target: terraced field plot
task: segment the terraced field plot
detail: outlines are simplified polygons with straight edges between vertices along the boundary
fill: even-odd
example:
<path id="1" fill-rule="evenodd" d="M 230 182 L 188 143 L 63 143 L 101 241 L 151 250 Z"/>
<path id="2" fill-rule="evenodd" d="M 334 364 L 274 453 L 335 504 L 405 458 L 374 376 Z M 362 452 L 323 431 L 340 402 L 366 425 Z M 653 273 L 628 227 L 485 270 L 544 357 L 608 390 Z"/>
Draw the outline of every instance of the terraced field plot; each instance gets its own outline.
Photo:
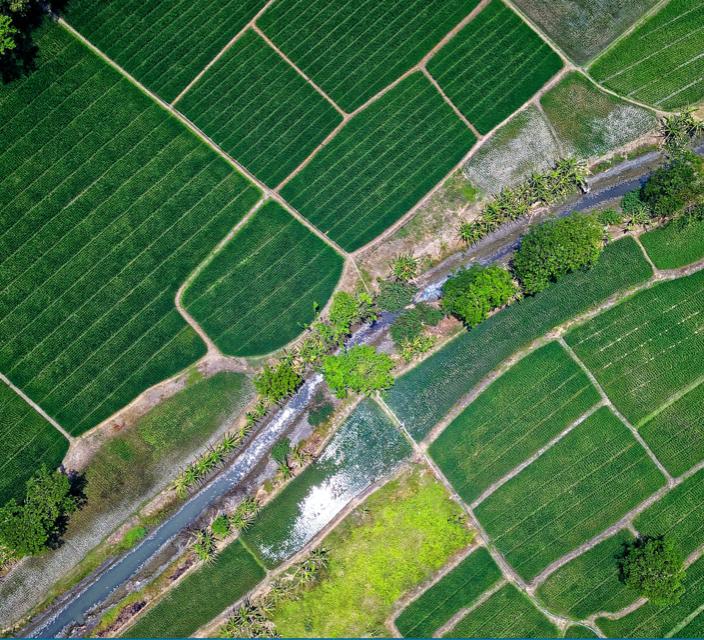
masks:
<path id="1" fill-rule="evenodd" d="M 268 353 L 286 344 L 300 333 L 303 326 L 315 318 L 314 303 L 324 306 L 339 280 L 344 261 L 337 252 L 282 208 L 278 203 L 270 202 L 260 208 L 200 273 L 184 292 L 183 303 L 207 333 L 225 353 L 246 356 Z"/>
<path id="2" fill-rule="evenodd" d="M 651 7 L 655 5 L 658 0 L 515 0 L 515 4 L 573 59 L 577 64 L 583 64 L 591 59 L 606 47 Z"/>
<path id="3" fill-rule="evenodd" d="M 66 19 L 72 26 L 137 79 L 168 102 L 172 101 L 186 86 L 255 15 L 265 5 L 265 0 L 172 0 L 157 2 L 142 2 L 138 0 L 129 0 L 117 2 L 101 2 L 97 0 L 72 0 L 67 6 Z"/>
<path id="4" fill-rule="evenodd" d="M 25 483 L 37 469 L 44 464 L 50 469 L 58 467 L 67 451 L 69 444 L 65 437 L 33 409 L 11 389 L 0 381 L 0 507 L 11 498 L 21 499 L 24 494 Z"/>
<path id="5" fill-rule="evenodd" d="M 431 446 L 428 451 L 464 501 L 471 502 L 493 483 L 529 457 L 600 401 L 599 395 L 585 374 L 557 342 L 553 342 L 525 358 L 494 382 L 448 426 Z"/>
<path id="6" fill-rule="evenodd" d="M 529 466 L 498 489 L 475 509 L 475 513 L 494 543 L 521 576 L 529 580 L 552 562 L 609 526 L 664 484 L 664 478 L 628 429 L 605 407 L 595 413 Z"/>
<path id="7" fill-rule="evenodd" d="M 137 620 L 136 624 L 127 630 L 128 637 L 152 638 L 157 637 L 188 637 L 243 596 L 266 576 L 263 570 L 239 540 L 235 540 L 215 557 L 214 563 L 203 565 L 187 576 L 168 592 L 168 595 Z"/>
<path id="8" fill-rule="evenodd" d="M 411 455 L 411 447 L 377 404 L 370 400 L 364 400 L 334 435 L 319 458 L 292 482 L 262 510 L 253 526 L 243 535 L 250 546 L 268 566 L 275 566 L 298 551 L 328 524 L 352 498 L 392 471 L 400 462 Z"/>
<path id="9" fill-rule="evenodd" d="M 679 476 L 704 458 L 704 385 L 700 385 L 663 410 L 640 428 L 640 433 L 658 458 L 672 475 Z"/>
<path id="10" fill-rule="evenodd" d="M 454 615 L 461 609 L 470 605 L 486 590 L 502 578 L 502 573 L 485 547 L 480 547 L 473 551 L 453 569 L 406 607 L 396 619 L 394 623 L 403 636 L 413 638 L 430 637 Z"/>
<path id="11" fill-rule="evenodd" d="M 475 141 L 474 136 L 421 73 L 411 75 L 348 123 L 282 191 L 282 195 L 317 227 L 348 251 L 352 251 L 369 242 L 404 214 L 462 158 Z"/>
<path id="12" fill-rule="evenodd" d="M 660 284 L 642 292 L 567 333 L 566 340 L 595 376 L 610 398 L 619 409 L 634 425 L 640 426 L 648 417 L 676 394 L 702 376 L 701 364 L 704 358 L 704 271 L 691 276 Z"/>
<path id="13" fill-rule="evenodd" d="M 539 588 L 537 595 L 552 612 L 577 619 L 584 619 L 595 613 L 602 611 L 617 612 L 638 598 L 637 592 L 631 590 L 620 580 L 618 563 L 624 552 L 624 544 L 633 540 L 633 535 L 626 531 L 621 531 L 571 561 L 549 576 Z"/>
<path id="14" fill-rule="evenodd" d="M 540 612 L 526 595 L 511 584 L 507 584 L 494 594 L 487 600 L 469 613 L 461 620 L 447 633 L 442 637 L 451 638 L 485 638 L 498 637 L 503 638 L 560 637 L 559 630 Z"/>
<path id="15" fill-rule="evenodd" d="M 450 99 L 481 133 L 488 132 L 534 95 L 563 66 L 560 57 L 517 15 L 499 0 L 493 0 L 471 22 L 430 60 L 427 67 Z"/>
<path id="16" fill-rule="evenodd" d="M 704 96 L 704 6 L 700 0 L 670 0 L 659 11 L 603 55 L 590 68 L 590 74 L 607 87 L 621 94 L 666 110 L 673 110 L 700 102 Z"/>
<path id="17" fill-rule="evenodd" d="M 702 517 L 704 513 L 704 472 L 700 471 L 686 480 L 637 517 L 633 523 L 639 532 L 645 535 L 659 535 L 668 534 L 677 542 L 682 552 L 687 555 L 700 547 L 704 542 L 704 521 Z"/>
<path id="18" fill-rule="evenodd" d="M 686 592 L 677 605 L 659 606 L 649 603 L 642 606 L 635 611 L 617 620 L 610 620 L 600 617 L 596 622 L 598 626 L 608 637 L 698 637 L 704 628 L 701 613 L 702 604 L 704 600 L 704 558 L 701 558 L 687 569 L 687 576 L 684 582 Z M 691 622 L 688 616 L 692 616 Z"/>
<path id="19" fill-rule="evenodd" d="M 418 62 L 478 4 L 478 0 L 388 0 L 349 2 L 342 0 L 280 0 L 271 6 L 258 21 L 259 25 L 278 47 L 346 111 L 351 112 Z"/>
<path id="20" fill-rule="evenodd" d="M 657 122 L 655 114 L 649 110 L 632 104 L 600 90 L 581 73 L 573 72 L 568 74 L 556 85 L 541 97 L 540 103 L 560 141 L 565 152 L 584 158 L 598 157 L 637 139 L 648 132 L 655 129 Z"/>
<path id="21" fill-rule="evenodd" d="M 271 187 L 275 187 L 300 164 L 339 123 L 342 118 L 336 110 L 259 36 L 251 30 L 243 35 L 206 73 L 177 105 L 180 110 L 223 149 Z"/>
<path id="22" fill-rule="evenodd" d="M 655 265 L 660 269 L 668 269 L 677 268 L 704 259 L 704 221 L 695 221 L 683 227 L 674 222 L 663 227 L 660 227 L 641 235 L 640 240 Z"/>
<path id="23" fill-rule="evenodd" d="M 593 270 L 571 274 L 537 295 L 526 299 L 493 316 L 471 331 L 463 333 L 396 381 L 395 385 L 386 394 L 389 404 L 415 438 L 421 440 L 444 415 L 487 374 L 522 346 L 542 335 L 557 325 L 587 310 L 617 292 L 644 281 L 652 275 L 652 271 L 635 242 L 629 238 L 608 245 Z"/>
<path id="24" fill-rule="evenodd" d="M 38 44 L 42 53 L 38 70 L 22 81 L 0 88 L 0 118 L 4 147 L 0 156 L 0 255 L 0 280 L 5 285 L 0 300 L 0 370 L 73 434 L 82 433 L 119 409 L 145 389 L 177 372 L 205 353 L 205 346 L 173 307 L 177 287 L 259 197 L 257 191 L 227 164 L 136 88 L 58 26 L 50 26 L 39 35 Z"/>

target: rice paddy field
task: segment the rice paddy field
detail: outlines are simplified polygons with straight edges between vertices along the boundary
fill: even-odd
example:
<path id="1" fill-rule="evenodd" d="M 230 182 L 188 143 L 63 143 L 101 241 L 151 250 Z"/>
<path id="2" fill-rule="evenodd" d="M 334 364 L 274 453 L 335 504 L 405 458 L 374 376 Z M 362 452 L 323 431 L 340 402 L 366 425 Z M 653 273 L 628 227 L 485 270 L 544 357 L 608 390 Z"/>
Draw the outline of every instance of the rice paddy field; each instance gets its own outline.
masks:
<path id="1" fill-rule="evenodd" d="M 540 612 L 526 595 L 511 584 L 507 584 L 459 621 L 443 638 L 522 638 L 561 637 L 558 628 Z"/>
<path id="2" fill-rule="evenodd" d="M 631 542 L 634 538 L 630 532 L 622 530 L 571 561 L 550 575 L 545 582 L 540 585 L 537 595 L 548 609 L 557 614 L 581 620 L 601 611 L 615 612 L 631 604 L 639 595 L 631 590 L 620 580 L 618 560 L 623 556 L 625 545 Z"/>
<path id="3" fill-rule="evenodd" d="M 196 277 L 184 292 L 183 304 L 223 352 L 233 355 L 248 356 L 269 353 L 291 341 L 316 317 L 315 303 L 323 308 L 336 286 L 343 269 L 343 259 L 334 249 L 276 203 L 271 200 L 258 210 Z"/>
<path id="4" fill-rule="evenodd" d="M 515 351 L 561 323 L 589 309 L 618 292 L 645 281 L 652 275 L 652 271 L 634 240 L 627 238 L 607 246 L 596 266 L 589 271 L 572 273 L 536 296 L 526 298 L 490 318 L 471 331 L 461 334 L 437 352 L 396 380 L 395 385 L 386 394 L 387 401 L 415 439 L 421 440 L 444 415 L 484 377 Z"/>
<path id="5" fill-rule="evenodd" d="M 671 223 L 644 233 L 640 236 L 640 240 L 656 267 L 660 269 L 671 269 L 681 267 L 700 260 L 704 258 L 704 221 L 695 221 L 683 226 L 676 223 Z"/>
<path id="6" fill-rule="evenodd" d="M 365 398 L 334 435 L 319 458 L 293 481 L 262 510 L 254 524 L 242 537 L 267 566 L 274 567 L 298 551 L 326 526 L 350 501 L 381 478 L 392 472 L 402 460 L 410 456 L 412 448 L 374 401 Z"/>
<path id="7" fill-rule="evenodd" d="M 603 50 L 615 39 L 627 30 L 645 13 L 656 4 L 657 0 L 515 0 L 516 6 L 524 13 L 562 49 L 575 62 L 581 65 L 587 62 Z"/>
<path id="8" fill-rule="evenodd" d="M 0 304 L 0 369 L 72 434 L 80 434 L 121 408 L 147 387 L 176 373 L 205 353 L 205 345 L 175 310 L 174 299 L 177 287 L 258 198 L 258 191 L 157 105 L 58 26 L 50 26 L 39 35 L 38 44 L 42 55 L 35 73 L 9 87 L 0 87 L 0 109 L 4 147 L 0 159 L 1 254 L 0 279 L 5 285 Z"/>
<path id="9" fill-rule="evenodd" d="M 232 157 L 236 158 L 260 179 L 271 187 L 275 187 L 305 159 L 341 121 L 342 116 L 256 33 L 248 29 L 185 95 L 178 103 L 179 110 L 183 113 Z"/>
<path id="10" fill-rule="evenodd" d="M 560 57 L 515 13 L 499 0 L 493 0 L 429 61 L 427 69 L 438 82 L 448 97 L 481 133 L 486 133 L 532 97 L 563 66 Z"/>
<path id="11" fill-rule="evenodd" d="M 704 98 L 704 39 L 702 35 L 704 20 L 704 5 L 698 0 L 670 0 L 631 33 L 608 50 L 591 65 L 589 72 L 599 82 L 622 95 L 654 106 L 664 110 L 674 110 L 698 103 Z"/>
<path id="12" fill-rule="evenodd" d="M 436 631 L 461 609 L 472 605 L 482 593 L 502 579 L 502 573 L 485 547 L 479 547 L 473 551 L 454 568 L 407 606 L 395 620 L 395 625 L 404 638 L 433 637 Z"/>
<path id="13" fill-rule="evenodd" d="M 636 295 L 566 334 L 566 340 L 594 375 L 619 410 L 636 426 L 644 424 L 664 405 L 702 378 L 701 364 L 704 354 L 702 307 L 704 303 L 704 271 L 690 276 L 659 284 Z"/>
<path id="14" fill-rule="evenodd" d="M 219 553 L 211 564 L 204 564 L 181 580 L 166 596 L 137 619 L 136 623 L 127 630 L 127 637 L 151 638 L 156 637 L 188 637 L 252 589 L 266 575 L 262 568 L 239 540 L 235 540 Z"/>
<path id="15" fill-rule="evenodd" d="M 496 490 L 475 509 L 476 515 L 496 546 L 519 574 L 526 580 L 533 578 L 548 565 L 615 522 L 665 483 L 665 479 L 626 426 L 607 408 L 601 408 L 521 472 Z"/>
<path id="16" fill-rule="evenodd" d="M 526 357 L 495 381 L 454 420 L 431 445 L 429 453 L 464 501 L 471 502 L 493 483 L 535 453 L 599 402 L 600 396 L 585 374 L 557 342 L 552 342 Z"/>
<path id="17" fill-rule="evenodd" d="M 257 23 L 270 39 L 347 112 L 351 112 L 416 64 L 478 4 L 478 0 L 385 0 L 349 3 L 342 0 L 281 0 L 270 6 Z"/>
<path id="18" fill-rule="evenodd" d="M 580 72 L 571 72 L 541 97 L 540 103 L 562 145 L 564 152 L 584 158 L 592 158 L 601 156 L 633 141 L 656 128 L 658 120 L 652 111 L 632 104 L 600 90 Z"/>
<path id="19" fill-rule="evenodd" d="M 475 141 L 475 137 L 437 92 L 421 72 L 410 75 L 368 108 L 355 117 L 314 157 L 312 161 L 283 188 L 282 195 L 312 223 L 346 250 L 351 252 L 369 242 L 404 214 L 463 157 Z"/>
<path id="20" fill-rule="evenodd" d="M 137 79 L 167 102 L 171 102 L 217 54 L 256 14 L 265 4 L 265 0 L 227 0 L 216 2 L 210 0 L 155 2 L 146 3 L 133 0 L 118 2 L 101 2 L 97 0 L 72 0 L 66 7 L 65 18 L 72 26 Z"/>
<path id="21" fill-rule="evenodd" d="M 25 483 L 41 465 L 46 465 L 48 469 L 56 469 L 67 452 L 69 444 L 65 437 L 31 407 L 9 387 L 0 381 L 0 506 L 12 498 L 21 499 L 24 494 Z"/>

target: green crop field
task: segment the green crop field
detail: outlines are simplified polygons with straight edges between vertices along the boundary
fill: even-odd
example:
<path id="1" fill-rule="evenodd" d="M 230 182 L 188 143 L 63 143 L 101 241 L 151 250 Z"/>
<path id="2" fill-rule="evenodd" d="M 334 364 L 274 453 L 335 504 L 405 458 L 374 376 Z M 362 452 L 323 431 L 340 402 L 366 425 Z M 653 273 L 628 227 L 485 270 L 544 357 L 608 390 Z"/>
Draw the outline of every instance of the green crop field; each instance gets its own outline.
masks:
<path id="1" fill-rule="evenodd" d="M 404 637 L 418 638 L 423 637 L 429 638 L 454 615 L 461 609 L 470 605 L 485 591 L 503 577 L 500 570 L 485 547 L 479 547 L 459 564 L 405 608 L 395 620 L 395 625 Z"/>
<path id="2" fill-rule="evenodd" d="M 459 621 L 443 638 L 525 638 L 560 637 L 559 630 L 538 610 L 527 596 L 511 584 L 507 584 Z"/>
<path id="3" fill-rule="evenodd" d="M 623 554 L 625 544 L 633 540 L 633 535 L 626 531 L 621 531 L 571 561 L 549 576 L 536 593 L 549 610 L 561 615 L 578 619 L 585 619 L 595 613 L 603 611 L 616 612 L 628 605 L 637 598 L 638 594 L 624 585 L 619 576 L 619 559 Z"/>
<path id="4" fill-rule="evenodd" d="M 542 335 L 557 325 L 587 310 L 615 293 L 648 279 L 653 273 L 635 242 L 630 237 L 607 246 L 597 265 L 590 271 L 572 273 L 534 297 L 529 297 L 496 314 L 473 330 L 462 334 L 399 379 L 386 395 L 390 405 L 416 439 L 422 439 L 443 416 L 488 373 L 519 348 Z"/>
<path id="5" fill-rule="evenodd" d="M 248 31 L 211 67 L 177 105 L 180 110 L 223 149 L 271 187 L 275 187 L 301 163 L 343 119 L 337 111 L 261 38 L 254 31 Z"/>
<path id="6" fill-rule="evenodd" d="M 143 2 L 135 0 L 125 0 L 118 2 L 101 2 L 97 0 L 72 0 L 67 6 L 66 19 L 72 26 L 137 79 L 168 102 L 172 101 L 178 94 L 254 16 L 265 4 L 264 0 L 197 0 L 193 1 L 175 0 L 168 2 Z"/>
<path id="7" fill-rule="evenodd" d="M 676 223 L 671 223 L 640 235 L 640 240 L 656 267 L 660 269 L 669 269 L 681 267 L 700 260 L 704 259 L 704 221 L 695 221 L 683 227 Z"/>
<path id="8" fill-rule="evenodd" d="M 44 464 L 50 469 L 58 467 L 67 452 L 69 444 L 65 437 L 33 409 L 11 389 L 0 381 L 0 507 L 11 498 L 21 499 L 24 495 L 25 483 L 38 468 Z"/>
<path id="9" fill-rule="evenodd" d="M 188 637 L 252 589 L 265 575 L 264 571 L 239 540 L 235 540 L 217 555 L 214 562 L 200 567 L 186 577 L 168 592 L 167 596 L 137 619 L 136 624 L 128 629 L 126 637 L 137 638 L 171 637 Z"/>
<path id="10" fill-rule="evenodd" d="M 557 342 L 552 342 L 525 358 L 494 382 L 451 423 L 430 447 L 429 452 L 457 492 L 467 502 L 474 500 L 490 485 L 533 454 L 598 402 L 601 398 L 586 375 Z"/>
<path id="11" fill-rule="evenodd" d="M 599 618 L 596 622 L 598 626 L 607 636 L 616 637 L 654 638 L 659 637 L 697 637 L 697 635 L 691 636 L 685 633 L 685 625 L 690 622 L 689 616 L 693 616 L 691 630 L 696 625 L 700 630 L 702 625 L 701 614 L 701 608 L 704 601 L 704 557 L 688 567 L 686 580 L 684 581 L 685 593 L 677 604 L 666 606 L 659 606 L 649 603 L 642 606 L 633 612 L 617 620 L 611 620 L 604 618 Z"/>
<path id="12" fill-rule="evenodd" d="M 664 409 L 640 428 L 640 433 L 658 458 L 671 474 L 680 475 L 699 462 L 704 458 L 704 384 L 701 384 Z"/>
<path id="13" fill-rule="evenodd" d="M 645 535 L 659 535 L 668 534 L 676 540 L 682 552 L 686 555 L 694 551 L 704 543 L 704 471 L 700 471 L 669 492 L 635 519 L 634 524 L 638 531 Z"/>
<path id="14" fill-rule="evenodd" d="M 300 333 L 304 325 L 315 318 L 315 302 L 322 308 L 332 293 L 342 273 L 343 257 L 275 202 L 268 202 L 250 219 L 200 273 L 184 292 L 183 304 L 219 347 L 228 354 L 247 356 L 267 353 L 285 345 Z"/>
<path id="15" fill-rule="evenodd" d="M 410 456 L 412 448 L 375 402 L 365 398 L 334 435 L 319 458 L 295 479 L 262 510 L 254 524 L 243 536 L 267 566 L 273 567 L 299 550 L 332 520 L 352 498 L 392 471 L 401 460 Z"/>
<path id="16" fill-rule="evenodd" d="M 563 147 L 568 152 L 583 158 L 599 157 L 636 139 L 657 127 L 657 118 L 653 112 L 620 99 L 599 89 L 581 73 L 573 72 L 566 75 L 561 81 L 542 96 L 540 103 Z"/>
<path id="17" fill-rule="evenodd" d="M 515 4 L 572 58 L 577 64 L 584 64 L 600 52 L 629 27 L 644 13 L 651 7 L 656 4 L 657 0 L 515 0 Z"/>
<path id="18" fill-rule="evenodd" d="M 467 118 L 482 133 L 488 132 L 534 95 L 563 66 L 560 57 L 517 15 L 499 0 L 493 0 L 428 62 L 428 70 L 436 79 L 446 94 Z"/>
<path id="19" fill-rule="evenodd" d="M 355 250 L 373 239 L 403 215 L 463 157 L 475 141 L 474 137 L 421 72 L 409 76 L 372 105 L 350 121 L 282 191 L 282 195 L 317 227 L 348 251 Z"/>
<path id="20" fill-rule="evenodd" d="M 570 625 L 565 631 L 562 637 L 565 638 L 598 638 L 599 636 L 591 629 L 585 626 L 581 625 Z"/>
<path id="21" fill-rule="evenodd" d="M 704 4 L 699 0 L 670 0 L 660 10 L 599 58 L 590 68 L 590 74 L 607 87 L 621 94 L 666 110 L 673 110 L 697 103 L 704 98 Z"/>
<path id="22" fill-rule="evenodd" d="M 566 335 L 566 340 L 595 376 L 610 398 L 619 409 L 634 425 L 639 426 L 676 394 L 702 376 L 701 364 L 704 359 L 704 341 L 701 334 L 704 329 L 702 314 L 704 307 L 704 271 L 691 276 L 659 284 L 628 299 L 585 324 L 574 329 Z"/>
<path id="23" fill-rule="evenodd" d="M 498 489 L 476 508 L 475 513 L 494 543 L 521 576 L 530 580 L 549 564 L 609 526 L 664 484 L 664 478 L 628 429 L 605 407 L 595 413 L 529 466 Z"/>
<path id="24" fill-rule="evenodd" d="M 58 26 L 50 26 L 39 35 L 40 67 L 30 76 L 10 86 L 0 87 L 0 125 L 3 147 L 0 157 L 0 255 L 0 280 L 5 286 L 0 303 L 0 370 L 73 434 L 82 433 L 113 413 L 151 385 L 174 374 L 205 353 L 205 346 L 174 308 L 177 287 L 259 197 L 257 191 L 228 165 L 157 105 Z"/>
<path id="25" fill-rule="evenodd" d="M 324 90 L 342 109 L 351 112 L 418 62 L 478 4 L 478 0 L 378 0 L 374 2 L 350 2 L 322 0 L 281 0 L 272 5 L 257 22 L 272 41 Z"/>

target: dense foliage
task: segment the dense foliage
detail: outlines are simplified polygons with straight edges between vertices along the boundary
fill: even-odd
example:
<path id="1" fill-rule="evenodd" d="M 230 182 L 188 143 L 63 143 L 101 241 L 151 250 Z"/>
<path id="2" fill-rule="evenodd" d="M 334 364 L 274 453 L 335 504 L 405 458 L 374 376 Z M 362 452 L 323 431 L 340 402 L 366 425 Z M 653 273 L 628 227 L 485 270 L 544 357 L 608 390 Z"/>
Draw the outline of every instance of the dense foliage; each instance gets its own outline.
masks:
<path id="1" fill-rule="evenodd" d="M 656 170 L 642 188 L 640 196 L 654 216 L 665 218 L 683 215 L 697 211 L 704 215 L 702 211 L 704 204 L 704 160 L 690 151 L 684 151 L 675 155 L 667 165 Z"/>
<path id="2" fill-rule="evenodd" d="M 621 562 L 621 569 L 622 577 L 625 583 L 655 604 L 664 605 L 677 603 L 684 593 L 685 570 L 682 555 L 673 540 L 666 536 L 658 537 L 643 537 L 639 538 L 629 545 Z"/>
<path id="3" fill-rule="evenodd" d="M 513 268 L 527 294 L 533 294 L 543 290 L 552 282 L 571 272 L 591 267 L 596 263 L 603 248 L 603 229 L 597 218 L 580 214 L 573 214 L 564 219 L 548 221 L 533 228 L 527 233 L 513 259 Z"/>
<path id="4" fill-rule="evenodd" d="M 380 290 L 376 299 L 376 303 L 379 309 L 383 311 L 395 312 L 400 311 L 411 303 L 417 290 L 415 286 L 407 282 L 403 281 L 384 280 L 380 284 Z"/>
<path id="5" fill-rule="evenodd" d="M 408 254 L 402 254 L 393 259 L 390 266 L 391 266 L 393 276 L 398 280 L 402 282 L 408 282 L 417 276 L 419 266 L 418 261 L 414 256 Z"/>
<path id="6" fill-rule="evenodd" d="M 517 293 L 517 288 L 513 281 L 510 273 L 504 268 L 497 266 L 484 267 L 479 265 L 475 265 L 458 273 L 450 278 L 443 287 L 443 296 L 442 305 L 446 313 L 455 315 L 464 321 L 469 327 L 473 327 L 486 319 L 491 311 L 506 304 Z"/>
<path id="7" fill-rule="evenodd" d="M 8 549 L 17 557 L 39 554 L 46 549 L 57 544 L 66 525 L 68 516 L 78 508 L 79 500 L 72 493 L 72 487 L 68 476 L 60 471 L 51 472 L 43 465 L 26 484 L 26 495 L 21 504 L 12 499 L 4 506 L 0 508 L 0 545 Z"/>
<path id="8" fill-rule="evenodd" d="M 357 345 L 338 355 L 326 356 L 323 360 L 323 372 L 326 381 L 334 393 L 341 398 L 346 397 L 349 390 L 360 393 L 370 394 L 376 391 L 387 389 L 393 384 L 393 378 L 391 374 L 394 364 L 392 359 L 386 354 L 377 352 L 375 348 L 369 345 Z"/>
<path id="9" fill-rule="evenodd" d="M 279 361 L 274 365 L 266 364 L 260 374 L 255 377 L 254 384 L 257 391 L 260 396 L 270 402 L 276 403 L 291 395 L 298 387 L 302 382 L 302 377 L 296 370 L 289 359 L 284 359 Z"/>
<path id="10" fill-rule="evenodd" d="M 404 310 L 394 322 L 390 329 L 390 335 L 398 347 L 405 341 L 413 340 L 422 334 L 424 326 L 435 326 L 443 317 L 443 313 L 438 309 L 424 302 L 420 302 L 411 309 Z"/>
<path id="11" fill-rule="evenodd" d="M 329 320 L 338 333 L 345 334 L 349 334 L 354 323 L 371 319 L 374 315 L 373 299 L 367 294 L 363 292 L 356 296 L 343 291 L 338 291 L 334 295 L 329 314 Z"/>

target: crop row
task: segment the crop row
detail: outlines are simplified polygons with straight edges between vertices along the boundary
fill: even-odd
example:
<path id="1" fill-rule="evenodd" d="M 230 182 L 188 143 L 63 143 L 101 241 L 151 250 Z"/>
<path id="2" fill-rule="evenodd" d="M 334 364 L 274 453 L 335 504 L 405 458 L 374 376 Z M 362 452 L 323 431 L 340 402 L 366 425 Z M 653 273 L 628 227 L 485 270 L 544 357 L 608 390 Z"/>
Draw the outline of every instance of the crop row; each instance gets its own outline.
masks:
<path id="1" fill-rule="evenodd" d="M 560 637 L 559 631 L 535 606 L 528 596 L 511 584 L 507 584 L 459 621 L 444 637 L 449 638 L 537 638 Z"/>
<path id="2" fill-rule="evenodd" d="M 591 371 L 614 403 L 633 424 L 640 424 L 674 395 L 701 376 L 701 363 L 704 359 L 704 318 L 702 313 L 704 301 L 704 271 L 691 276 L 659 284 L 628 299 L 567 334 L 566 340 Z"/>
<path id="3" fill-rule="evenodd" d="M 0 224 L 3 259 L 0 272 L 5 288 L 0 299 L 0 367 L 72 433 L 81 433 L 117 410 L 145 388 L 185 367 L 204 352 L 204 346 L 175 310 L 172 300 L 179 285 L 256 200 L 257 192 L 168 115 L 57 26 L 43 32 L 39 48 L 48 44 L 81 54 L 50 60 L 14 88 L 7 102 L 0 90 L 0 109 L 14 128 L 7 147 L 0 156 L 0 165 L 9 165 L 19 152 L 24 160 L 4 179 L 2 193 L 10 196 Z M 63 76 L 74 57 L 85 71 L 72 85 Z M 32 123 L 23 104 L 14 100 L 16 94 L 43 116 Z M 23 180 L 31 168 L 35 177 Z"/>
<path id="4" fill-rule="evenodd" d="M 422 439 L 443 416 L 488 373 L 519 348 L 576 315 L 582 313 L 617 292 L 646 280 L 653 273 L 635 242 L 628 238 L 607 246 L 596 266 L 589 271 L 570 274 L 541 293 L 523 300 L 496 314 L 473 330 L 462 334 L 399 379 L 387 394 L 389 404 L 416 439 Z"/>
<path id="5" fill-rule="evenodd" d="M 518 15 L 499 0 L 493 0 L 471 21 L 437 54 L 429 62 L 428 69 L 451 100 L 481 133 L 486 133 L 534 95 L 562 66 L 562 59 Z"/>
<path id="6" fill-rule="evenodd" d="M 694 221 L 683 228 L 676 222 L 672 222 L 663 227 L 659 227 L 641 235 L 640 240 L 656 267 L 663 269 L 669 269 L 681 267 L 703 259 L 704 255 L 704 221 Z"/>
<path id="7" fill-rule="evenodd" d="M 422 74 L 418 72 L 409 76 L 367 109 L 351 120 L 282 191 L 282 195 L 316 226 L 348 251 L 356 249 L 370 241 L 405 213 L 460 160 L 476 139 Z"/>
<path id="8" fill-rule="evenodd" d="M 331 521 L 352 498 L 389 473 L 402 460 L 411 454 L 410 446 L 377 405 L 372 400 L 364 400 L 337 431 L 319 458 L 300 475 L 295 478 L 276 498 L 262 509 L 253 527 L 244 534 L 245 539 L 267 566 L 273 567 L 300 549 Z"/>
<path id="9" fill-rule="evenodd" d="M 311 322 L 315 315 L 315 304 L 322 308 L 334 289 L 341 274 L 343 263 L 341 256 L 276 203 L 270 202 L 260 209 L 197 277 L 184 294 L 184 304 L 222 350 L 233 355 L 251 355 L 270 352 L 286 344 L 300 332 L 303 325 Z"/>
<path id="10" fill-rule="evenodd" d="M 237 32 L 242 29 L 264 4 L 264 0 L 180 0 L 146 3 L 136 0 L 97 3 L 93 0 L 77 0 L 67 5 L 66 20 L 83 35 L 136 78 L 169 102 L 206 66 Z"/>
<path id="11" fill-rule="evenodd" d="M 664 478 L 628 429 L 605 407 L 596 412 L 529 466 L 498 489 L 477 507 L 475 514 L 495 544 L 521 576 L 530 580 L 549 564 L 607 527 L 664 484 Z"/>
<path id="12" fill-rule="evenodd" d="M 696 103 L 704 97 L 704 39 L 702 35 L 704 19 L 704 5 L 698 0 L 672 0 L 597 60 L 590 68 L 592 75 L 607 87 L 623 95 L 669 110 Z"/>
<path id="13" fill-rule="evenodd" d="M 383 0 L 348 3 L 323 0 L 281 0 L 268 8 L 258 22 L 260 26 L 274 42 L 287 55 L 344 109 L 349 113 L 414 65 L 474 8 L 478 0 Z"/>
<path id="14" fill-rule="evenodd" d="M 242 36 L 185 96 L 178 108 L 222 148 L 273 188 L 295 169 L 322 141 L 329 132 L 341 121 L 341 117 L 329 103 L 252 30 Z"/>
<path id="15" fill-rule="evenodd" d="M 491 484 L 538 450 L 599 401 L 599 395 L 579 366 L 569 357 L 558 343 L 553 342 L 528 356 L 493 383 L 449 425 L 431 446 L 429 452 L 460 495 L 469 503 L 476 498 Z"/>
<path id="16" fill-rule="evenodd" d="M 11 498 L 22 498 L 24 494 L 24 485 L 34 471 L 44 464 L 50 469 L 58 467 L 68 449 L 68 443 L 64 436 L 38 414 L 4 383 L 0 382 L 0 507 Z"/>
<path id="17" fill-rule="evenodd" d="M 485 547 L 479 547 L 471 553 L 455 567 L 404 609 L 396 619 L 395 624 L 403 637 L 429 638 L 454 615 L 461 609 L 470 605 L 485 591 L 502 578 L 502 573 Z"/>

